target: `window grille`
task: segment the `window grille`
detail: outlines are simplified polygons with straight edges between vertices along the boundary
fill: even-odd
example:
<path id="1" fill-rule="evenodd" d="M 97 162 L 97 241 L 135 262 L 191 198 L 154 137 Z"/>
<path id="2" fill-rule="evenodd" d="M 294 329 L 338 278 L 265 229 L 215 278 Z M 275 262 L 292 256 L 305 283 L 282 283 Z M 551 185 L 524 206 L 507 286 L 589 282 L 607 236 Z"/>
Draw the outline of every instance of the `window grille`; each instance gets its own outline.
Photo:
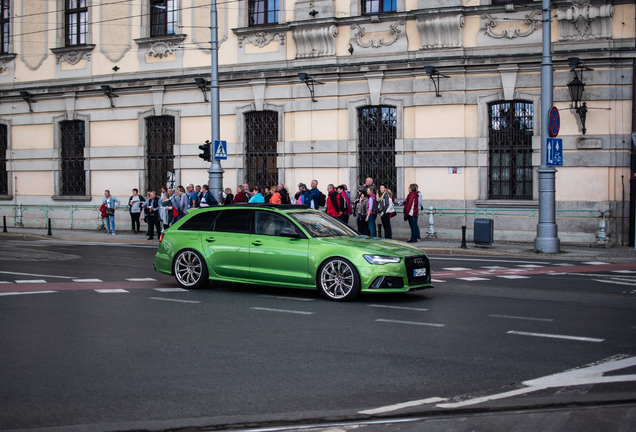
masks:
<path id="1" fill-rule="evenodd" d="M 152 0 L 150 5 L 151 25 L 151 31 L 150 33 L 151 37 L 171 35 L 176 33 L 177 15 L 177 4 L 176 0 Z"/>
<path id="2" fill-rule="evenodd" d="M 10 0 L 0 0 L 0 54 L 5 54 L 9 53 L 10 49 Z"/>
<path id="3" fill-rule="evenodd" d="M 61 131 L 62 195 L 73 196 L 82 196 L 86 195 L 86 175 L 84 167 L 85 125 L 84 121 L 65 121 L 60 123 Z"/>
<path id="4" fill-rule="evenodd" d="M 246 146 L 246 172 L 245 181 L 251 186 L 270 187 L 278 183 L 277 154 L 278 128 L 278 113 L 273 111 L 253 111 L 245 114 Z"/>
<path id="5" fill-rule="evenodd" d="M 0 195 L 9 195 L 8 186 L 8 175 L 6 167 L 7 161 L 6 155 L 8 147 L 8 129 L 7 125 L 0 124 Z"/>
<path id="6" fill-rule="evenodd" d="M 83 45 L 87 43 L 86 40 L 88 29 L 88 15 L 87 0 L 66 0 L 65 9 L 66 23 L 65 28 L 66 42 L 66 46 Z"/>
<path id="7" fill-rule="evenodd" d="M 362 0 L 362 5 L 363 9 L 362 14 L 374 14 L 391 12 L 395 12 L 397 9 L 397 0 Z"/>
<path id="8" fill-rule="evenodd" d="M 533 196 L 532 138 L 533 134 L 533 104 L 520 101 L 506 101 L 489 104 L 489 199 L 506 199 L 531 200 Z"/>
<path id="9" fill-rule="evenodd" d="M 389 106 L 369 106 L 358 109 L 359 164 L 358 184 L 364 184 L 366 177 L 373 177 L 375 185 L 386 184 L 388 188 L 395 192 L 397 187 L 397 169 L 395 163 L 395 143 L 397 127 L 397 109 Z"/>
<path id="10" fill-rule="evenodd" d="M 175 122 L 175 118 L 171 116 L 154 116 L 146 118 L 146 124 L 147 132 L 146 137 L 147 159 L 147 191 L 153 191 L 160 192 L 162 186 L 174 189 L 175 185 L 174 158 Z"/>
<path id="11" fill-rule="evenodd" d="M 249 26 L 253 26 L 270 24 L 274 24 L 278 23 L 279 5 L 279 0 L 249 0 Z"/>

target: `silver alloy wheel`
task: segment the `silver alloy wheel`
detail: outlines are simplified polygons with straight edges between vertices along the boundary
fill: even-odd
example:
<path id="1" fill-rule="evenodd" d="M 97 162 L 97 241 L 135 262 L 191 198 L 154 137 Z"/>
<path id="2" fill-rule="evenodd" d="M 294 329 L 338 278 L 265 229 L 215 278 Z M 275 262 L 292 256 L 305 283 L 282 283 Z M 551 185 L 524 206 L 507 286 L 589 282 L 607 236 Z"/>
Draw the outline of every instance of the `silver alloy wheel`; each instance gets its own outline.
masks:
<path id="1" fill-rule="evenodd" d="M 337 259 L 330 261 L 321 269 L 320 280 L 321 287 L 324 293 L 331 298 L 336 299 L 344 299 L 347 295 L 351 293 L 355 286 L 355 277 L 354 272 L 349 263 L 345 261 Z"/>
<path id="2" fill-rule="evenodd" d="M 203 274 L 202 262 L 198 254 L 192 251 L 183 251 L 178 256 L 175 262 L 174 271 L 178 282 L 184 286 L 192 287 L 200 282 Z"/>

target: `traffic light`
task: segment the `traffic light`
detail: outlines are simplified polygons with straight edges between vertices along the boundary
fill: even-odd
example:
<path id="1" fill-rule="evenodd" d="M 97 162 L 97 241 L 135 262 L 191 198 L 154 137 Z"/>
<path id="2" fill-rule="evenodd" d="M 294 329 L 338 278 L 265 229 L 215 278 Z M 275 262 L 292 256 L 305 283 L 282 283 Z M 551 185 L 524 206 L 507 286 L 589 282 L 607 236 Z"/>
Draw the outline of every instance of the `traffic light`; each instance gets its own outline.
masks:
<path id="1" fill-rule="evenodd" d="M 198 147 L 203 152 L 198 155 L 198 156 L 204 160 L 209 162 L 210 160 L 211 162 L 211 144 L 209 140 L 206 140 L 206 144 L 200 145 Z"/>

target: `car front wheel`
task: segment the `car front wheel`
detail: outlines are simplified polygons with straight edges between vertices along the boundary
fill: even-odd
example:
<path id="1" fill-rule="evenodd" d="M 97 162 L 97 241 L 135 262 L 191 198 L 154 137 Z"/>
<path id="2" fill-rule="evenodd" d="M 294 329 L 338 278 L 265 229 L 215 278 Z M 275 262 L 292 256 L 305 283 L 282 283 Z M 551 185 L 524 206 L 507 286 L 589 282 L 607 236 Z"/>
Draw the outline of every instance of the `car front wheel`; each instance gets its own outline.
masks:
<path id="1" fill-rule="evenodd" d="M 185 288 L 199 288 L 209 283 L 207 266 L 200 254 L 192 250 L 184 250 L 179 252 L 174 262 L 174 274 L 179 285 Z"/>
<path id="2" fill-rule="evenodd" d="M 330 300 L 343 301 L 351 300 L 357 297 L 360 293 L 361 288 L 360 279 L 354 266 L 348 261 L 342 258 L 332 258 L 323 263 L 319 271 L 318 280 L 318 286 L 321 292 Z"/>

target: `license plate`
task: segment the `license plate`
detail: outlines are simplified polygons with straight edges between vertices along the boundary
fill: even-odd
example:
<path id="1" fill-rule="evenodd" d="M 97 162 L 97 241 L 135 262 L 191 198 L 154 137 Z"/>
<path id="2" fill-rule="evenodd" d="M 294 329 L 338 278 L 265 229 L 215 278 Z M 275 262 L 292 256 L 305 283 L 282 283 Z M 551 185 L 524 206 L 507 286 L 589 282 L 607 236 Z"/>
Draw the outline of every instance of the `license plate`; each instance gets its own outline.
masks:
<path id="1" fill-rule="evenodd" d="M 423 268 L 419 269 L 414 269 L 414 277 L 419 277 L 426 276 L 426 268 Z"/>

